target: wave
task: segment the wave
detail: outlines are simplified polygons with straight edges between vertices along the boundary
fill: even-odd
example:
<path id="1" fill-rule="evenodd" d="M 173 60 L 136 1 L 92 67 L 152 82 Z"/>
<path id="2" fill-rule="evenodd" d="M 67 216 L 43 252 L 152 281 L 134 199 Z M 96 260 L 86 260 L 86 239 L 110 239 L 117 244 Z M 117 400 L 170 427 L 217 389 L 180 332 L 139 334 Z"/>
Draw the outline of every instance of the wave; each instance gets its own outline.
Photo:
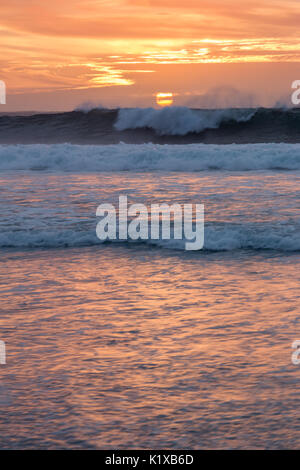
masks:
<path id="1" fill-rule="evenodd" d="M 183 136 L 192 133 L 199 133 L 206 129 L 215 129 L 219 127 L 221 123 L 228 121 L 243 122 L 249 121 L 255 114 L 257 110 L 239 109 L 200 110 L 195 110 L 184 107 L 167 107 L 162 109 L 146 108 L 120 109 L 115 127 L 117 130 L 122 131 L 129 129 L 149 128 L 154 130 L 159 135 L 176 135 Z"/>
<path id="2" fill-rule="evenodd" d="M 0 143 L 11 144 L 41 144 L 61 143 L 84 144 L 114 144 L 122 142 L 140 144 L 149 142 L 164 144 L 181 144 L 201 142 L 208 144 L 251 143 L 283 142 L 290 143 L 300 143 L 300 109 L 276 109 L 254 108 L 243 109 L 233 108 L 215 110 L 203 109 L 193 109 L 185 107 L 169 107 L 161 109 L 146 108 L 120 109 L 109 109 L 95 108 L 93 104 L 88 103 L 72 112 L 59 113 L 20 115 L 12 114 L 0 114 Z"/>
<path id="3" fill-rule="evenodd" d="M 234 224 L 230 223 L 216 224 L 208 223 L 205 227 L 205 235 L 204 250 L 200 251 L 211 251 L 215 252 L 222 251 L 251 250 L 257 251 L 264 250 L 273 250 L 287 252 L 293 252 L 300 251 L 300 223 L 290 224 L 279 223 L 275 224 Z M 40 230 L 36 229 L 28 230 L 7 231 L 0 234 L 0 247 L 5 248 L 51 248 L 74 247 L 93 246 L 106 244 L 119 245 L 141 244 L 150 246 L 175 250 L 184 250 L 186 240 L 168 240 L 124 241 L 102 242 L 96 237 L 95 231 L 91 228 L 85 231 L 81 230 L 55 230 L 49 228 L 49 230 Z"/>
<path id="4" fill-rule="evenodd" d="M 48 145 L 37 144 L 33 145 L 0 145 L 0 170 L 20 170 L 78 172 L 151 171 L 180 171 L 189 172 L 211 170 L 246 171 L 253 170 L 300 170 L 300 144 L 274 144 L 216 145 L 194 144 L 184 146 L 180 145 L 167 145 L 145 144 L 141 145 L 127 144 L 85 146 L 66 144 L 60 144 Z"/>

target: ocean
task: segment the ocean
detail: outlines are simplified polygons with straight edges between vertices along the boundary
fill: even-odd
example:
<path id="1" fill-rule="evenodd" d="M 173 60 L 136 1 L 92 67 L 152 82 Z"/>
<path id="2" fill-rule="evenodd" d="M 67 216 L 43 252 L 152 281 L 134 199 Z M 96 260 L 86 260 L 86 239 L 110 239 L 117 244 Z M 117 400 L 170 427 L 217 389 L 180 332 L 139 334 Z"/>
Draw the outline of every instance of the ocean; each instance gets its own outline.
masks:
<path id="1" fill-rule="evenodd" d="M 228 120 L 228 112 L 211 114 L 203 126 L 203 118 L 178 120 L 178 110 L 170 121 L 157 124 L 163 115 L 151 111 L 131 110 L 130 129 L 124 129 L 122 112 L 110 130 L 100 126 L 96 135 L 87 127 L 77 140 L 67 125 L 58 127 L 59 120 L 74 119 L 74 114 L 94 122 L 99 113 L 113 113 L 99 110 L 43 116 L 3 116 L 0 128 L 0 339 L 6 344 L 6 365 L 0 365 L 0 448 L 95 449 L 271 449 L 296 448 L 300 446 L 299 367 L 292 362 L 292 343 L 299 338 L 300 302 L 300 143 L 298 129 L 281 127 L 281 133 L 288 137 L 280 141 L 275 122 L 273 133 L 258 130 L 256 140 L 252 122 L 257 111 L 244 110 Z M 116 204 L 120 195 L 127 195 L 130 203 L 205 204 L 205 240 L 203 250 L 186 252 L 183 240 L 138 240 L 102 242 L 96 236 L 96 209 L 100 203 Z M 209 130 L 227 142 L 218 144 L 202 142 L 213 137 Z M 296 111 L 274 111 L 284 119 Z M 41 143 L 48 127 L 49 142 Z M 37 131 L 24 133 L 24 126 Z M 233 126 L 239 136 L 235 140 Z"/>

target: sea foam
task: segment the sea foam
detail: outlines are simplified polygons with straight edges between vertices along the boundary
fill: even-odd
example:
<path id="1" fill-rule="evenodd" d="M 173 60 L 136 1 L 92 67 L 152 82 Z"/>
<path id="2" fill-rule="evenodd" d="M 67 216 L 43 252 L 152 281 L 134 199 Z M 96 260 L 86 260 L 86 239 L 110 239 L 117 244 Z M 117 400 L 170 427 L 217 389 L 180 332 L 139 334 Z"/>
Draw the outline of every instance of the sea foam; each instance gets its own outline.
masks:
<path id="1" fill-rule="evenodd" d="M 120 131 L 129 129 L 150 128 L 160 135 L 177 135 L 182 136 L 191 133 L 198 133 L 206 129 L 218 128 L 222 122 L 233 120 L 237 122 L 244 122 L 250 120 L 254 115 L 257 110 L 249 109 L 237 109 L 201 110 L 197 110 L 184 107 L 167 107 L 162 109 L 146 108 L 119 109 L 118 118 L 115 124 L 115 128 Z"/>
<path id="2" fill-rule="evenodd" d="M 204 144 L 174 145 L 143 144 L 87 145 L 55 144 L 51 145 L 35 144 L 33 145 L 0 145 L 0 171 L 9 170 L 23 170 L 73 172 L 100 172 L 129 171 L 180 171 L 189 172 L 211 170 L 241 171 L 258 170 L 300 170 L 300 144 L 252 144 L 208 145 Z"/>
<path id="3" fill-rule="evenodd" d="M 205 231 L 204 251 L 223 251 L 252 250 L 256 251 L 263 250 L 273 250 L 287 252 L 293 252 L 300 251 L 300 226 L 299 221 L 292 224 L 287 224 L 278 222 L 274 224 L 269 223 L 237 224 L 230 223 L 216 224 L 206 224 Z M 136 240 L 103 242 L 98 239 L 91 220 L 91 224 L 82 231 L 82 227 L 76 229 L 76 224 L 72 224 L 72 229 L 54 229 L 50 222 L 47 230 L 35 227 L 23 231 L 19 229 L 3 231 L 0 234 L 0 247 L 29 248 L 48 248 L 94 246 L 108 243 L 117 244 L 140 244 L 175 250 L 185 250 L 185 239 L 179 240 L 169 239 L 171 240 L 148 240 L 144 241 Z"/>

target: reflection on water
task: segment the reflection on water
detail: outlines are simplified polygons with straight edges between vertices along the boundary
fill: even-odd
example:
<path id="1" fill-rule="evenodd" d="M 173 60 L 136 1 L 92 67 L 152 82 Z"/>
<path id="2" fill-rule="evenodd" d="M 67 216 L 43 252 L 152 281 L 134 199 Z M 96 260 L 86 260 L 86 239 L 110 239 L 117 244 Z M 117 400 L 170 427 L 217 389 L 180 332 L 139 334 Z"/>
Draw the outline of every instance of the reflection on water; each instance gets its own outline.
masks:
<path id="1" fill-rule="evenodd" d="M 0 331 L 7 348 L 7 366 L 0 366 L 0 448 L 7 448 L 248 448 L 297 448 L 300 444 L 299 368 L 291 363 L 291 342 L 298 338 L 299 304 L 299 254 L 285 255 L 266 253 L 184 253 L 141 247 L 108 246 L 24 251 L 3 250 L 0 261 Z"/>
<path id="2" fill-rule="evenodd" d="M 230 250 L 249 248 L 256 250 L 271 249 L 286 251 L 300 251 L 300 220 L 299 215 L 300 171 L 290 172 L 244 172 L 231 174 L 227 172 L 173 173 L 136 173 L 74 174 L 68 173 L 58 174 L 38 172 L 8 172 L 0 177 L 0 247 L 15 247 L 22 248 L 94 245 L 100 243 L 96 236 L 96 210 L 99 204 L 106 203 L 118 205 L 120 195 L 128 195 L 128 204 L 141 203 L 148 205 L 157 203 L 180 203 L 205 204 L 205 248 L 212 250 Z M 174 244 L 166 242 L 162 245 L 174 247 Z M 183 244 L 177 243 L 177 249 Z"/>

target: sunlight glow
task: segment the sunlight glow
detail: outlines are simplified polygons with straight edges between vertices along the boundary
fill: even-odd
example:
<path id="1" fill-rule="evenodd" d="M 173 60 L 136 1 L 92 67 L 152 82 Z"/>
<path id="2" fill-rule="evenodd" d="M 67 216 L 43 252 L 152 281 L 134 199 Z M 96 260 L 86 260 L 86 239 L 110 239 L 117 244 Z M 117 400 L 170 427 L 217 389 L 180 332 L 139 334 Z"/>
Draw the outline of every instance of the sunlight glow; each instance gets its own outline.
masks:
<path id="1" fill-rule="evenodd" d="M 171 92 L 165 93 L 160 92 L 156 94 L 156 103 L 160 106 L 162 107 L 167 106 L 171 106 L 173 103 L 173 95 Z"/>

